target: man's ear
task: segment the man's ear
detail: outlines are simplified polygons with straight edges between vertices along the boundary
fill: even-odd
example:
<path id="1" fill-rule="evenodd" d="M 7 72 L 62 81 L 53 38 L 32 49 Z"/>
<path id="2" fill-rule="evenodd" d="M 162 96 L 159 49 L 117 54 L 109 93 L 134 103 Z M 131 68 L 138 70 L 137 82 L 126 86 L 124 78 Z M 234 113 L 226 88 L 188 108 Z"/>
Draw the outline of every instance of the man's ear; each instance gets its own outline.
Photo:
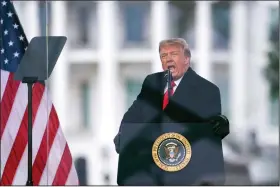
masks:
<path id="1" fill-rule="evenodd" d="M 185 56 L 185 58 L 184 62 L 186 65 L 189 64 L 189 57 L 187 56 Z"/>

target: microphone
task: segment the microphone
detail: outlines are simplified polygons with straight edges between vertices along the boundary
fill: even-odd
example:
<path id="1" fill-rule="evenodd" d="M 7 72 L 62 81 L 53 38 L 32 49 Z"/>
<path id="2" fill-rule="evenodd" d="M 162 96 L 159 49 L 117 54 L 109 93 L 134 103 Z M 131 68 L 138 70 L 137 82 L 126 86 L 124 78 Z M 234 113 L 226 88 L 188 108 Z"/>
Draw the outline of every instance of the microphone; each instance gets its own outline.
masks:
<path id="1" fill-rule="evenodd" d="M 168 71 L 167 69 L 166 73 L 164 77 L 166 77 L 167 81 L 168 91 L 168 98 L 172 97 L 171 96 L 172 89 L 171 85 L 172 79 L 173 81 L 171 70 L 170 72 L 170 67 L 168 67 Z"/>

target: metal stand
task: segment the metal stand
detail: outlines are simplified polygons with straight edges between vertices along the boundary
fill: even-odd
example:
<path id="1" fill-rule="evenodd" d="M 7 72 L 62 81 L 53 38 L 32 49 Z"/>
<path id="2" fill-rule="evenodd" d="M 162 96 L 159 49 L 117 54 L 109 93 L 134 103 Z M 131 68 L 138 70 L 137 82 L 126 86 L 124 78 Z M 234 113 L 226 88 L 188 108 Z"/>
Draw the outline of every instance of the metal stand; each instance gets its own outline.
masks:
<path id="1" fill-rule="evenodd" d="M 171 83 L 172 81 L 172 74 L 170 70 L 168 70 L 168 75 L 167 73 L 168 77 L 167 75 L 168 90 L 168 96 L 169 100 L 170 98 L 172 94 L 171 95 L 172 89 Z"/>
<path id="2" fill-rule="evenodd" d="M 37 82 L 38 78 L 36 77 L 24 77 L 22 81 L 22 83 L 27 83 L 28 89 L 28 176 L 26 184 L 26 186 L 33 186 L 32 169 L 32 90 L 33 84 Z"/>

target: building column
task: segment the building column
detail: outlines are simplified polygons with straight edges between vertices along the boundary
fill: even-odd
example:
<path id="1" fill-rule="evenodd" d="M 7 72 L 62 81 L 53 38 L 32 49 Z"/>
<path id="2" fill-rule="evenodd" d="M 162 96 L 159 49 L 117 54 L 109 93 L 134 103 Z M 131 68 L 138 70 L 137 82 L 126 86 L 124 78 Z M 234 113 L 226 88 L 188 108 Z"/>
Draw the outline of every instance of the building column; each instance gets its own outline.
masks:
<path id="1" fill-rule="evenodd" d="M 151 39 L 152 45 L 152 72 L 158 72 L 162 71 L 162 67 L 159 55 L 159 42 L 164 39 L 167 39 L 168 35 L 168 20 L 168 1 L 151 1 L 151 31 L 152 35 Z"/>
<path id="2" fill-rule="evenodd" d="M 196 57 L 197 61 L 195 62 L 196 68 L 195 68 L 198 74 L 203 77 L 211 81 L 211 55 L 210 57 L 211 51 L 211 44 L 212 36 L 211 32 L 212 28 L 211 11 L 211 2 L 207 1 L 197 1 L 196 4 L 195 18 L 196 36 L 196 40 L 195 51 L 197 55 Z"/>
<path id="3" fill-rule="evenodd" d="M 246 101 L 247 103 L 246 96 L 247 66 L 248 62 L 247 55 L 248 50 L 247 43 L 247 17 L 246 2 L 241 1 L 232 2 L 231 13 L 231 32 L 232 34 L 230 44 L 231 55 L 230 58 L 230 106 L 231 110 L 230 111 L 231 131 L 238 132 L 238 135 L 241 135 L 241 133 L 246 133 L 246 128 L 245 130 L 247 124 L 246 119 Z"/>
<path id="4" fill-rule="evenodd" d="M 268 27 L 264 27 L 269 25 L 269 11 L 268 7 L 263 4 L 263 2 L 258 2 L 253 4 L 252 13 L 251 27 L 250 37 L 252 42 L 250 60 L 251 63 L 250 70 L 252 74 L 251 76 L 250 85 L 252 85 L 252 92 L 251 107 L 248 111 L 252 111 L 251 116 L 251 122 L 252 128 L 257 131 L 258 137 L 258 141 L 264 144 L 269 143 L 273 143 L 277 144 L 279 142 L 279 138 L 278 129 L 271 126 L 270 121 L 270 107 L 269 109 L 270 102 L 269 87 L 269 83 L 266 79 L 264 71 L 268 63 L 268 57 L 267 53 L 270 47 L 269 36 L 269 31 Z M 260 25 L 265 25 L 261 28 Z"/>
<path id="5" fill-rule="evenodd" d="M 67 61 L 67 46 L 69 41 L 67 40 L 65 45 L 61 53 L 52 73 L 51 78 L 51 90 L 53 103 L 56 109 L 57 113 L 59 117 L 60 125 L 63 131 L 66 129 L 67 121 L 67 110 L 68 106 L 71 106 L 71 100 L 70 102 L 67 96 L 68 94 L 68 88 L 69 74 L 68 76 L 69 65 Z M 52 1 L 52 8 L 51 19 L 48 24 L 52 24 L 50 36 L 67 36 L 67 26 L 66 22 L 67 10 L 67 6 L 66 2 L 62 1 Z"/>
<path id="6" fill-rule="evenodd" d="M 106 173 L 110 174 L 112 184 L 116 184 L 117 175 L 116 171 L 118 158 L 114 148 L 113 139 L 116 134 L 118 129 L 119 121 L 116 121 L 116 108 L 117 110 L 116 102 L 118 98 L 116 97 L 117 87 L 116 87 L 118 75 L 117 76 L 118 70 L 117 72 L 118 66 L 116 56 L 116 37 L 114 31 L 118 25 L 115 25 L 116 21 L 117 1 L 99 1 L 97 6 L 98 32 L 98 73 L 97 77 L 98 99 L 99 102 L 97 106 L 100 109 L 98 114 L 99 118 L 97 126 L 97 138 L 98 144 L 96 150 L 100 150 L 102 151 L 95 153 L 99 155 L 100 164 L 98 169 L 100 174 L 91 184 L 96 184 L 100 185 L 104 184 L 103 174 Z M 105 158 L 102 152 L 105 148 L 108 156 L 109 157 Z"/>
<path id="7" fill-rule="evenodd" d="M 26 2 L 23 3 L 25 3 L 24 10 L 19 11 L 24 13 L 24 17 L 22 25 L 25 32 L 27 38 L 29 42 L 30 42 L 33 37 L 38 36 L 40 35 L 39 22 L 39 18 L 38 1 L 30 1 Z M 20 20 L 20 17 L 19 18 Z"/>
<path id="8" fill-rule="evenodd" d="M 13 2 L 14 7 L 18 16 L 20 19 L 21 24 L 25 23 L 23 21 L 27 19 L 25 19 L 25 15 L 24 13 L 26 9 L 26 2 L 20 1 L 17 1 Z M 25 31 L 25 28 L 24 29 Z"/>

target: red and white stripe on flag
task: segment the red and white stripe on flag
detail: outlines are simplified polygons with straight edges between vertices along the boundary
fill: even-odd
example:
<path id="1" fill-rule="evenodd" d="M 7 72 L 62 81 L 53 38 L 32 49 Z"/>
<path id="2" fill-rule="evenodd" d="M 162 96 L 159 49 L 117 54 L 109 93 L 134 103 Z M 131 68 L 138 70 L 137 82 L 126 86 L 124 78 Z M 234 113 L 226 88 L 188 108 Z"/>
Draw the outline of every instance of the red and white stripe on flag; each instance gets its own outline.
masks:
<path id="1" fill-rule="evenodd" d="M 33 136 L 33 166 L 32 168 L 34 185 L 78 185 L 78 179 L 69 148 L 60 126 L 58 117 L 47 90 L 45 86 L 39 83 L 36 83 L 33 88 L 33 130 L 32 134 Z M 1 70 L 1 109 L 1 126 L 0 130 L 1 146 L 1 174 L 0 185 L 25 185 L 27 180 L 27 157 L 28 153 L 27 148 L 27 127 L 28 121 L 27 116 L 27 85 L 13 79 L 14 74 L 7 71 Z"/>

